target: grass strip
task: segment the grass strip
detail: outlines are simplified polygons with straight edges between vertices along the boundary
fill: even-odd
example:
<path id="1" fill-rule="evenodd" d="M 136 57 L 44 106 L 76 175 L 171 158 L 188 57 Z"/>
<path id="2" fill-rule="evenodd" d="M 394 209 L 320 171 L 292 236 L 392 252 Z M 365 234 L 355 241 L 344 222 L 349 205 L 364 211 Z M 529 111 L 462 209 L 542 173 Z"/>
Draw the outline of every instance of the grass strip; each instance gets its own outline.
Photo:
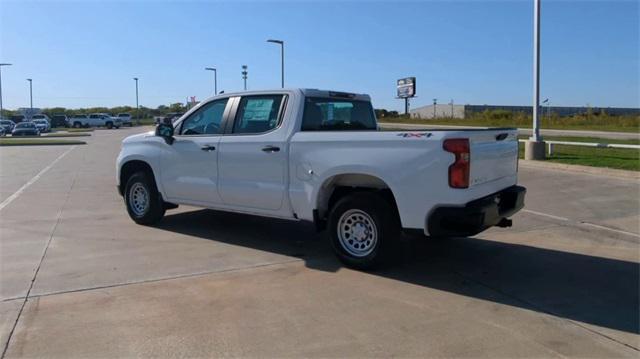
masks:
<path id="1" fill-rule="evenodd" d="M 86 144 L 86 142 L 78 140 L 57 139 L 35 138 L 0 138 L 0 146 L 24 146 L 47 145 L 81 145 Z"/>
<path id="2" fill-rule="evenodd" d="M 636 171 L 640 171 L 640 150 L 630 149 L 606 148 L 587 147 L 566 145 L 555 145 L 553 155 L 549 156 L 548 151 L 548 147 L 545 149 L 547 157 L 546 161 L 558 163 L 618 169 Z M 519 144 L 519 155 L 521 159 L 524 158 L 524 144 Z"/>
<path id="3" fill-rule="evenodd" d="M 52 131 L 52 132 L 56 132 L 63 131 L 71 133 L 80 132 L 93 132 L 94 130 L 94 128 L 68 128 L 61 127 L 57 128 L 53 128 Z"/>

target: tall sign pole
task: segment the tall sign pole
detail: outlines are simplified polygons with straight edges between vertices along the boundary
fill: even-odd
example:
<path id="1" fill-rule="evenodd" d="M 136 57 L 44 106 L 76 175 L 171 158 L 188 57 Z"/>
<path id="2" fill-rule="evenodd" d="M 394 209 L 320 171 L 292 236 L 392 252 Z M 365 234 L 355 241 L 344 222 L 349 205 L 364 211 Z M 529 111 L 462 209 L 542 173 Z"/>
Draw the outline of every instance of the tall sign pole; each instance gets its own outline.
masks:
<path id="1" fill-rule="evenodd" d="M 396 98 L 400 99 L 404 99 L 405 103 L 405 115 L 409 115 L 409 102 L 410 98 L 415 96 L 416 88 L 416 77 L 408 77 L 397 80 L 397 96 Z"/>
<path id="2" fill-rule="evenodd" d="M 534 54 L 533 63 L 533 118 L 533 135 L 531 139 L 537 143 L 541 140 L 539 127 L 540 125 L 540 117 L 539 119 L 540 111 L 540 90 L 539 86 L 540 78 L 540 0 L 534 0 L 534 13 L 533 50 Z"/>
<path id="3" fill-rule="evenodd" d="M 546 158 L 545 149 L 545 145 L 540 134 L 540 89 L 539 85 L 540 79 L 540 18 L 541 0 L 534 0 L 533 39 L 533 105 L 532 109 L 533 127 L 532 135 L 525 144 L 525 159 L 530 160 L 542 160 Z"/>

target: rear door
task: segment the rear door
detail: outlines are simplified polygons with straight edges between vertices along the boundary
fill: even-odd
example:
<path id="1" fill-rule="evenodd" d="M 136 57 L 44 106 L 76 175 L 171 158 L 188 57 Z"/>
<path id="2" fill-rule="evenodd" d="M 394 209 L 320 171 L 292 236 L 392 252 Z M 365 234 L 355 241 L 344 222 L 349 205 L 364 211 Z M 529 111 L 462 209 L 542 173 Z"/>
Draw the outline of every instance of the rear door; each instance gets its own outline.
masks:
<path id="1" fill-rule="evenodd" d="M 469 131 L 468 134 L 471 149 L 470 154 L 471 161 L 470 176 L 470 185 L 473 186 L 484 184 L 517 174 L 518 146 L 517 130 L 513 129 L 499 130 L 473 131 Z"/>
<path id="2" fill-rule="evenodd" d="M 239 99 L 231 114 L 233 121 L 228 123 L 227 134 L 220 140 L 219 167 L 219 191 L 223 201 L 227 205 L 252 209 L 276 211 L 283 207 L 283 201 L 285 197 L 287 156 L 286 137 L 281 125 L 287 98 L 285 94 L 274 94 L 272 95 L 256 95 L 244 96 Z"/>

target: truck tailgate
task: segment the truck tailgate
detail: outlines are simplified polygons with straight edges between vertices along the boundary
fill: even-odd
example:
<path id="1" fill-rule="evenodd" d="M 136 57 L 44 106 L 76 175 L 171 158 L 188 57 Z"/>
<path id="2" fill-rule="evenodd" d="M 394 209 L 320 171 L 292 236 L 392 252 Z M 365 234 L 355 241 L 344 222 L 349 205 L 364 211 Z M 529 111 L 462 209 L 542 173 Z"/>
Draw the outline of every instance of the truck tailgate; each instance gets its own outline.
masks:
<path id="1" fill-rule="evenodd" d="M 471 187 L 501 179 L 505 177 L 513 176 L 517 173 L 518 147 L 517 130 L 513 129 L 495 129 L 497 130 L 473 131 L 468 132 L 470 144 L 470 177 L 469 179 Z"/>

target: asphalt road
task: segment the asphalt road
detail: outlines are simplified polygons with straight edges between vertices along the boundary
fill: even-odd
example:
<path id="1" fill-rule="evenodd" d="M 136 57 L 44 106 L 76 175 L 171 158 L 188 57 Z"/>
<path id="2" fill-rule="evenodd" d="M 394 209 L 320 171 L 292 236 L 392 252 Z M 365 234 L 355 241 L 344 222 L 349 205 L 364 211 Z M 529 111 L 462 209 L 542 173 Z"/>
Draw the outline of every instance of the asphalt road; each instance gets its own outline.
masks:
<path id="1" fill-rule="evenodd" d="M 563 130 L 541 129 L 541 136 L 558 136 L 581 137 L 593 137 L 607 139 L 618 139 L 622 140 L 633 139 L 640 139 L 640 132 L 615 132 L 603 131 Z M 434 128 L 432 129 L 455 128 L 483 128 L 485 127 L 462 126 L 437 125 L 409 124 L 386 123 L 380 123 L 381 128 L 394 128 L 412 130 Z M 518 130 L 520 135 L 532 135 L 532 130 L 529 128 L 519 128 Z"/>
<path id="2" fill-rule="evenodd" d="M 137 226 L 130 220 L 115 189 L 114 164 L 122 138 L 138 129 L 95 131 L 84 146 L 0 148 L 0 342 L 7 358 L 24 357 L 293 357 L 436 357 L 639 357 L 640 182 L 635 180 L 520 167 L 521 182 L 529 189 L 526 210 L 515 216 L 513 229 L 492 229 L 476 237 L 445 240 L 403 240 L 403 258 L 395 266 L 369 273 L 345 269 L 334 258 L 323 235 L 316 234 L 310 225 L 183 207 L 170 212 L 158 227 Z"/>

